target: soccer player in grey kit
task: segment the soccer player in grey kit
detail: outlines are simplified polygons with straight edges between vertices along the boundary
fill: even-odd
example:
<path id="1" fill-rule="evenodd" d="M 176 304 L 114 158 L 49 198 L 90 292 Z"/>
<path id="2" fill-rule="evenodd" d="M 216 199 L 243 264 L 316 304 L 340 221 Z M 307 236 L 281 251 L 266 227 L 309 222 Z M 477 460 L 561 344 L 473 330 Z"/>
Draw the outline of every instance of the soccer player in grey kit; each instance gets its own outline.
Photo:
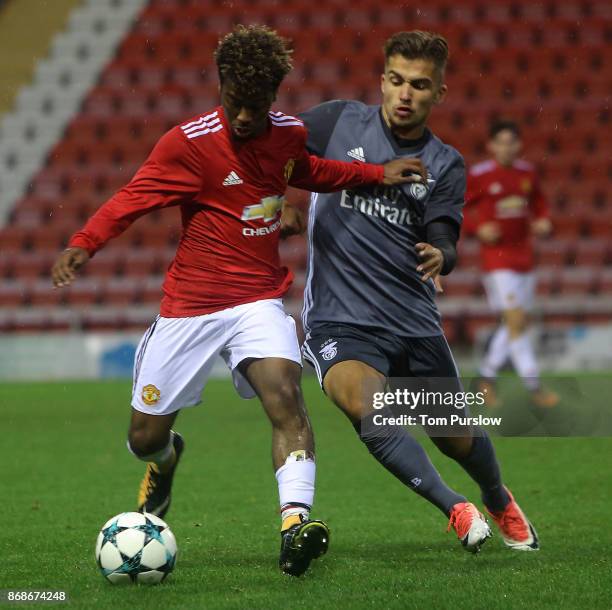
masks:
<path id="1" fill-rule="evenodd" d="M 420 158 L 428 173 L 426 182 L 390 187 L 363 188 L 328 194 L 313 194 L 309 214 L 309 262 L 304 301 L 303 320 L 306 338 L 302 354 L 314 366 L 324 392 L 347 416 L 371 454 L 398 479 L 444 512 L 465 548 L 475 553 L 492 533 L 484 517 L 475 506 L 444 483 L 422 447 L 402 426 L 373 424 L 376 412 L 364 388 L 384 392 L 391 377 L 446 378 L 460 387 L 457 369 L 442 329 L 436 304 L 434 282 L 439 274 L 448 274 L 455 265 L 466 179 L 462 155 L 433 135 L 426 125 L 433 107 L 444 99 L 447 89 L 443 79 L 449 50 L 443 37 L 427 32 L 413 31 L 394 34 L 385 44 L 385 67 L 381 80 L 382 106 L 368 106 L 356 101 L 330 101 L 301 114 L 309 131 L 309 152 L 325 158 L 383 163 L 397 157 Z M 492 443 L 484 430 L 465 426 L 460 435 L 431 436 L 438 449 L 458 463 L 479 485 L 486 510 L 497 524 L 508 547 L 519 550 L 538 550 L 538 535 L 502 480 Z"/>

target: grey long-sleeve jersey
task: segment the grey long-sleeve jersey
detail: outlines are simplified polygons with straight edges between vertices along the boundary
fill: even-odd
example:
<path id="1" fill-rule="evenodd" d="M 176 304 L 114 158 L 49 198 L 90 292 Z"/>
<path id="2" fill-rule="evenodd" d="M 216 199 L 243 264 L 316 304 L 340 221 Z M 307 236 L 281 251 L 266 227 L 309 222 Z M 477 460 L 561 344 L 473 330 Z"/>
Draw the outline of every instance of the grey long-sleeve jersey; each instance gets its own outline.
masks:
<path id="1" fill-rule="evenodd" d="M 397 335 L 409 337 L 435 336 L 442 334 L 433 281 L 423 283 L 416 269 L 418 261 L 414 244 L 425 240 L 425 226 L 431 221 L 445 217 L 461 225 L 465 186 L 465 168 L 463 158 L 454 148 L 445 144 L 428 130 L 419 140 L 398 142 L 382 118 L 380 106 L 368 106 L 356 101 L 332 101 L 320 105 L 300 115 L 310 132 L 307 147 L 311 153 L 325 158 L 348 161 L 355 160 L 381 164 L 396 158 L 420 157 L 429 171 L 427 184 L 413 183 L 400 186 L 374 186 L 328 194 L 313 194 L 309 214 L 309 260 L 302 318 L 306 334 L 316 325 L 339 323 L 384 329 Z"/>

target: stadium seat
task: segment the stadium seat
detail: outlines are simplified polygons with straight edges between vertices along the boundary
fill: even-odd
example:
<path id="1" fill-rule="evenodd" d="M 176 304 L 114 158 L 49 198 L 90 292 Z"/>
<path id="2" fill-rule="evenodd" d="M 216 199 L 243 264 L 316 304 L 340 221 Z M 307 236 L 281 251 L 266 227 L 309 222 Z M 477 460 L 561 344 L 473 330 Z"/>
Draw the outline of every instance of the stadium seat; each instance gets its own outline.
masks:
<path id="1" fill-rule="evenodd" d="M 102 288 L 99 276 L 91 277 L 87 276 L 85 277 L 80 277 L 66 289 L 62 289 L 66 303 L 71 306 L 76 306 L 93 305 L 99 303 L 102 297 Z"/>
<path id="2" fill-rule="evenodd" d="M 40 227 L 30 230 L 29 235 L 29 244 L 32 249 L 37 251 L 46 250 L 56 253 L 67 246 L 69 238 L 77 228 L 76 224 L 72 220 L 60 219 L 56 224 L 55 222 L 52 229 L 50 225 Z"/>
<path id="3" fill-rule="evenodd" d="M 548 297 L 557 293 L 559 289 L 559 277 L 560 269 L 555 266 L 549 267 L 538 266 L 535 271 L 536 275 L 536 295 L 544 297 Z"/>
<path id="4" fill-rule="evenodd" d="M 539 240 L 536 244 L 536 254 L 537 264 L 549 267 L 562 268 L 566 263 L 570 254 L 572 246 L 572 241 L 556 239 L 558 240 Z"/>
<path id="5" fill-rule="evenodd" d="M 574 253 L 570 260 L 572 264 L 578 266 L 583 266 L 600 267 L 604 265 L 608 262 L 610 253 L 609 241 L 602 239 L 590 239 L 586 240 L 581 240 L 576 244 Z"/>
<path id="6" fill-rule="evenodd" d="M 43 319 L 45 324 L 44 331 L 63 332 L 77 328 L 77 323 L 75 319 L 74 313 L 66 308 L 62 307 L 60 308 L 46 309 L 42 312 L 47 315 Z"/>
<path id="7" fill-rule="evenodd" d="M 112 277 L 119 274 L 123 270 L 123 266 L 133 250 L 123 250 L 118 247 L 111 247 L 103 249 L 97 253 L 83 269 L 80 274 L 101 279 Z"/>
<path id="8" fill-rule="evenodd" d="M 158 308 L 151 308 L 140 306 L 123 309 L 123 326 L 125 330 L 142 332 L 149 327 L 153 323 L 158 312 Z"/>
<path id="9" fill-rule="evenodd" d="M 593 203 L 596 199 L 595 193 L 599 190 L 597 186 L 585 184 L 582 182 L 560 182 L 554 189 L 550 189 L 550 197 L 553 203 L 561 209 L 566 210 L 581 208 L 585 209 Z"/>
<path id="10" fill-rule="evenodd" d="M 165 248 L 169 246 L 176 245 L 179 235 L 179 231 L 177 225 L 164 222 L 156 224 L 139 222 L 141 223 L 132 229 L 134 234 L 138 235 L 136 243 L 143 247 L 151 248 L 156 247 Z"/>
<path id="11" fill-rule="evenodd" d="M 12 211 L 9 218 L 10 223 L 25 228 L 32 228 L 37 227 L 47 222 L 49 218 L 48 214 L 45 214 L 43 210 L 27 209 L 23 206 Z"/>
<path id="12" fill-rule="evenodd" d="M 125 276 L 133 278 L 143 278 L 160 273 L 161 269 L 160 261 L 156 251 L 152 249 L 142 249 L 135 250 L 133 249 L 125 253 L 125 256 L 122 271 Z"/>
<path id="13" fill-rule="evenodd" d="M 39 332 L 51 330 L 49 309 L 44 308 L 22 308 L 14 313 L 11 322 L 13 326 L 12 330 L 20 332 Z M 2 323 L 0 321 L 0 328 Z"/>
<path id="14" fill-rule="evenodd" d="M 577 213 L 574 209 L 568 214 L 553 217 L 553 229 L 555 237 L 560 238 L 574 238 L 578 237 L 584 233 L 586 229 L 586 217 L 584 213 Z"/>
<path id="15" fill-rule="evenodd" d="M 24 227 L 9 225 L 0 231 L 0 242 L 3 251 L 15 251 L 27 248 L 29 238 L 29 229 Z"/>
<path id="16" fill-rule="evenodd" d="M 26 286 L 21 282 L 17 280 L 2 280 L 0 283 L 0 307 L 18 307 L 27 302 L 29 293 Z"/>
<path id="17" fill-rule="evenodd" d="M 60 305 L 65 301 L 65 295 L 62 289 L 54 288 L 49 277 L 45 279 L 40 279 L 32 280 L 28 288 L 28 304 L 34 306 L 44 306 L 48 307 Z"/>
<path id="18" fill-rule="evenodd" d="M 595 287 L 595 292 L 605 295 L 612 296 L 612 268 L 608 267 L 603 269 L 599 271 L 596 278 Z"/>
<path id="19" fill-rule="evenodd" d="M 592 268 L 581 267 L 579 268 L 567 268 L 561 271 L 559 277 L 559 286 L 560 294 L 565 295 L 587 295 L 594 291 L 596 275 Z"/>
<path id="20" fill-rule="evenodd" d="M 55 257 L 54 253 L 49 253 L 42 251 L 35 251 L 31 252 L 24 252 L 14 253 L 11 257 L 11 276 L 17 278 L 34 279 L 42 277 L 49 277 L 51 268 Z"/>
<path id="21" fill-rule="evenodd" d="M 608 208 L 607 209 L 593 212 L 594 211 L 589 212 L 585 219 L 586 230 L 591 237 L 596 238 L 609 239 L 612 234 L 612 209 Z"/>
<path id="22" fill-rule="evenodd" d="M 163 280 L 163 276 L 157 275 L 159 276 L 150 276 L 143 281 L 140 290 L 140 297 L 143 303 L 158 306 L 163 296 L 162 286 Z"/>
<path id="23" fill-rule="evenodd" d="M 124 327 L 125 321 L 124 313 L 121 309 L 104 307 L 105 308 L 90 309 L 83 313 L 82 329 L 89 332 L 96 331 L 120 330 Z"/>
<path id="24" fill-rule="evenodd" d="M 134 304 L 139 301 L 142 293 L 142 284 L 137 278 L 131 277 L 123 277 L 119 278 L 110 278 L 105 281 L 102 290 L 103 295 L 102 299 L 104 303 L 114 306 Z"/>

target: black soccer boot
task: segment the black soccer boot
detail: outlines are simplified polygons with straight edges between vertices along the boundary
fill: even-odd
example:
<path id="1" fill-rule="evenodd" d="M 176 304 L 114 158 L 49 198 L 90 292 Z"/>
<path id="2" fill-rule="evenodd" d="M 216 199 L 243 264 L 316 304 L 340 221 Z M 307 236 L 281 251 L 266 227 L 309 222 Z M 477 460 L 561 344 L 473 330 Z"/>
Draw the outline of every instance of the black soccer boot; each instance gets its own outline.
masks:
<path id="1" fill-rule="evenodd" d="M 146 468 L 145 475 L 141 483 L 138 498 L 138 512 L 149 513 L 157 516 L 163 518 L 167 512 L 170 506 L 172 481 L 179 461 L 184 448 L 184 440 L 180 434 L 173 432 L 173 443 L 175 451 L 175 462 L 171 469 L 163 473 L 159 472 L 156 465 L 152 463 L 148 463 Z"/>
<path id="2" fill-rule="evenodd" d="M 294 576 L 299 576 L 305 573 L 309 566 L 311 561 L 325 554 L 328 550 L 330 535 L 330 531 L 327 525 L 319 520 L 305 520 L 301 523 L 294 525 L 281 533 L 281 546 L 279 562 L 280 569 L 286 574 Z"/>

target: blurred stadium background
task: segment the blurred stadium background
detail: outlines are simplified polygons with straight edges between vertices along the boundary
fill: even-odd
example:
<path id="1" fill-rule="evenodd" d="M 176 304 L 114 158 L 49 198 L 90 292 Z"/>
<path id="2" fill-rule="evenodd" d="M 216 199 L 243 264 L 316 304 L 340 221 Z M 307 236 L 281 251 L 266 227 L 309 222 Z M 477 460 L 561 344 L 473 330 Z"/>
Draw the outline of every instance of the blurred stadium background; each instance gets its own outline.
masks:
<path id="1" fill-rule="evenodd" d="M 518 120 L 524 131 L 525 157 L 536 163 L 553 209 L 554 235 L 538 244 L 538 301 L 536 314 L 540 353 L 548 370 L 612 369 L 612 147 L 610 143 L 612 78 L 612 4 L 607 0 L 526 1 L 432 0 L 422 4 L 371 0 L 208 0 L 0 0 L 0 79 L 3 83 L 0 116 L 0 379 L 129 377 L 135 343 L 158 311 L 164 270 L 172 257 L 180 229 L 177 208 L 145 216 L 95 258 L 70 290 L 53 290 L 48 276 L 52 262 L 71 234 L 118 188 L 128 181 L 164 130 L 217 103 L 217 78 L 212 57 L 218 38 L 238 23 L 266 23 L 294 41 L 296 67 L 283 85 L 275 107 L 291 114 L 328 99 L 349 98 L 378 103 L 383 41 L 392 33 L 404 29 L 432 29 L 446 36 L 451 47 L 448 100 L 434 111 L 431 126 L 437 135 L 460 150 L 469 165 L 486 157 L 485 142 L 489 121 L 500 115 Z M 472 353 L 496 322 L 488 310 L 479 281 L 477 243 L 462 238 L 459 268 L 444 281 L 445 293 L 439 298 L 448 339 L 467 368 L 473 368 Z M 296 237 L 282 244 L 283 261 L 294 269 L 297 278 L 287 300 L 290 311 L 299 314 L 306 259 L 305 241 Z M 308 195 L 294 190 L 288 197 L 305 205 Z"/>

